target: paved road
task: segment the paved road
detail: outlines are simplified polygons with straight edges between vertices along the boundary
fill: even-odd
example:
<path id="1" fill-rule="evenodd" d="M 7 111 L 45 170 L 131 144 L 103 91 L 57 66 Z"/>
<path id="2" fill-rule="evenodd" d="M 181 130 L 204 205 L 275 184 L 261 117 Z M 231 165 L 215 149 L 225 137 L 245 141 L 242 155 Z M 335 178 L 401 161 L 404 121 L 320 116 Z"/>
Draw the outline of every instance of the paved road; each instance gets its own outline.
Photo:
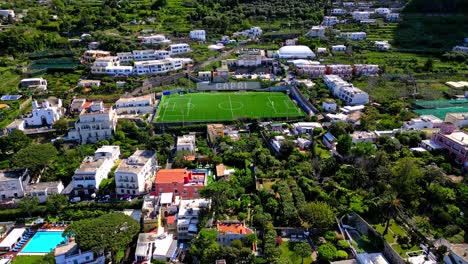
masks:
<path id="1" fill-rule="evenodd" d="M 230 50 L 224 52 L 215 57 L 210 58 L 202 62 L 195 65 L 190 69 L 186 70 L 188 71 L 174 73 L 167 75 L 151 77 L 144 80 L 142 86 L 135 89 L 130 93 L 133 97 L 134 96 L 140 93 L 145 93 L 152 90 L 151 88 L 164 84 L 173 83 L 177 80 L 185 77 L 189 72 L 196 71 L 205 67 L 212 63 L 223 60 L 228 57 L 234 52 L 240 49 L 240 47 L 237 47 Z"/>

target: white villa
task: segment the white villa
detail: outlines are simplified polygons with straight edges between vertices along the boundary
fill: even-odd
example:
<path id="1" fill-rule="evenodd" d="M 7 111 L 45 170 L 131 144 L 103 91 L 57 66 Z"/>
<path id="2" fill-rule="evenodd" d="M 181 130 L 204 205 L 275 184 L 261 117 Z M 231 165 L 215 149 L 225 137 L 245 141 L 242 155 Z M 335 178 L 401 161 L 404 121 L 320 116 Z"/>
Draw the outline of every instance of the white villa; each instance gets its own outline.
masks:
<path id="1" fill-rule="evenodd" d="M 82 109 L 78 120 L 75 124 L 75 129 L 70 130 L 66 139 L 78 141 L 81 144 L 92 143 L 111 138 L 116 128 L 117 121 L 115 111 L 112 107 L 106 108 L 102 101 L 97 101 L 89 104 L 89 107 Z"/>
<path id="2" fill-rule="evenodd" d="M 182 150 L 193 152 L 191 153 L 195 152 L 196 148 L 196 139 L 195 135 L 184 135 L 177 138 L 177 145 L 176 150 L 179 151 L 184 151 Z"/>
<path id="3" fill-rule="evenodd" d="M 391 43 L 390 45 L 388 41 L 377 41 L 373 42 L 375 43 L 375 48 L 378 50 L 382 51 L 386 51 L 390 49 L 391 47 Z"/>
<path id="4" fill-rule="evenodd" d="M 374 11 L 375 14 L 384 15 L 390 14 L 391 12 L 392 11 L 388 8 L 376 8 Z"/>
<path id="5" fill-rule="evenodd" d="M 206 41 L 206 31 L 204 30 L 192 30 L 191 32 L 190 30 L 189 36 L 191 39 L 196 40 L 202 41 Z"/>
<path id="6" fill-rule="evenodd" d="M 139 195 L 146 192 L 151 189 L 154 178 L 157 168 L 156 152 L 151 150 L 137 150 L 128 159 L 122 160 L 115 172 L 116 189 L 116 193 L 120 195 L 126 194 Z"/>
<path id="7" fill-rule="evenodd" d="M 142 44 L 167 44 L 171 42 L 171 40 L 167 39 L 164 35 L 160 34 L 155 34 L 157 35 L 143 36 L 139 37 L 139 40 L 140 38 Z"/>
<path id="8" fill-rule="evenodd" d="M 306 36 L 315 37 L 324 38 L 325 36 L 325 31 L 327 27 L 325 26 L 317 25 L 319 26 L 312 26 L 311 30 L 306 34 Z"/>
<path id="9" fill-rule="evenodd" d="M 334 15 L 344 15 L 348 12 L 344 9 L 340 9 L 334 8 L 336 9 L 332 9 L 331 14 Z"/>
<path id="10" fill-rule="evenodd" d="M 333 45 L 331 49 L 333 53 L 334 52 L 343 52 L 347 50 L 345 49 L 347 49 L 345 45 Z"/>
<path id="11" fill-rule="evenodd" d="M 353 19 L 358 21 L 368 19 L 370 18 L 371 12 L 365 11 L 355 11 L 351 13 L 353 14 L 352 15 Z"/>
<path id="12" fill-rule="evenodd" d="M 339 21 L 337 17 L 335 16 L 324 16 L 322 24 L 324 26 L 333 26 L 339 23 Z"/>
<path id="13" fill-rule="evenodd" d="M 21 87 L 27 88 L 30 89 L 47 90 L 47 80 L 46 80 L 42 78 L 26 78 L 28 79 L 23 79 L 20 81 Z"/>
<path id="14" fill-rule="evenodd" d="M 322 126 L 320 123 L 316 122 L 300 122 L 292 124 L 292 130 L 293 134 L 297 135 L 304 134 L 308 134 L 312 135 L 315 128 L 322 128 Z"/>
<path id="15" fill-rule="evenodd" d="M 327 75 L 323 77 L 323 78 L 326 85 L 334 96 L 338 97 L 346 105 L 360 105 L 365 104 L 369 102 L 369 95 L 365 92 L 355 87 L 351 84 L 345 81 L 336 75 Z"/>
<path id="16" fill-rule="evenodd" d="M 93 74 L 97 74 L 120 75 L 127 76 L 133 73 L 133 66 L 121 66 L 120 63 L 119 57 L 115 56 L 109 56 L 107 57 L 97 58 L 94 62 L 91 68 L 91 73 Z"/>
<path id="17" fill-rule="evenodd" d="M 149 49 L 147 50 L 134 50 L 131 52 L 125 52 L 117 53 L 117 57 L 119 57 L 120 61 L 120 63 L 125 64 L 129 64 L 133 61 L 143 61 L 156 60 L 168 58 L 170 55 L 169 51 L 165 50 L 155 50 Z"/>
<path id="18" fill-rule="evenodd" d="M 263 32 L 261 28 L 259 27 L 250 27 L 252 28 L 239 32 L 235 32 L 233 35 L 233 36 L 242 35 L 246 37 L 253 38 L 257 38 L 261 36 Z"/>
<path id="19" fill-rule="evenodd" d="M 26 185 L 29 178 L 28 171 L 25 169 L 18 169 L 16 170 L 0 170 L 0 201 L 7 200 L 13 198 L 19 198 L 24 196 L 24 190 L 23 185 Z"/>
<path id="20" fill-rule="evenodd" d="M 153 111 L 155 103 L 154 94 L 147 94 L 149 95 L 137 96 L 139 97 L 120 98 L 115 104 L 115 110 L 117 115 L 123 115 L 130 114 L 134 115 L 150 113 Z"/>
<path id="21" fill-rule="evenodd" d="M 217 242 L 222 245 L 229 245 L 235 240 L 243 240 L 246 235 L 253 233 L 253 231 L 246 226 L 244 222 L 240 222 L 236 220 L 226 220 L 224 221 L 219 221 L 216 225 L 216 229 L 218 233 Z"/>
<path id="22" fill-rule="evenodd" d="M 198 227 L 197 229 L 198 217 L 199 211 L 203 208 L 210 208 L 210 200 L 200 198 L 198 199 L 181 200 L 180 203 L 179 210 L 177 216 L 177 229 L 178 239 L 182 240 L 186 239 L 190 239 L 194 237 L 198 234 Z"/>
<path id="23" fill-rule="evenodd" d="M 440 128 L 442 125 L 444 121 L 432 115 L 422 115 L 418 118 L 414 118 L 404 123 L 402 128 L 405 130 L 419 130 L 427 128 Z"/>
<path id="24" fill-rule="evenodd" d="M 9 9 L 2 9 L 4 10 L 0 10 L 0 16 L 5 17 L 3 18 L 8 18 L 10 15 L 13 19 L 15 16 L 15 12 L 13 10 Z"/>
<path id="25" fill-rule="evenodd" d="M 99 80 L 80 80 L 77 84 L 78 87 L 89 87 L 93 86 L 100 87 L 101 83 L 101 81 Z"/>
<path id="26" fill-rule="evenodd" d="M 181 69 L 188 64 L 192 63 L 192 60 L 189 58 L 168 58 L 159 60 L 142 61 L 138 61 L 134 63 L 133 71 L 137 75 L 159 74 L 177 70 Z"/>
<path id="27" fill-rule="evenodd" d="M 322 108 L 327 112 L 335 112 L 337 108 L 337 104 L 335 100 L 333 99 L 325 99 L 322 103 Z"/>
<path id="28" fill-rule="evenodd" d="M 60 181 L 56 181 L 54 182 L 41 182 L 33 184 L 29 184 L 25 186 L 25 195 L 33 197 L 37 197 L 39 203 L 45 203 L 47 199 L 48 196 L 52 194 L 61 194 L 64 189 L 64 184 Z"/>
<path id="29" fill-rule="evenodd" d="M 178 43 L 180 44 L 175 44 L 169 45 L 169 51 L 171 55 L 185 53 L 191 52 L 190 45 L 186 43 Z"/>
<path id="30" fill-rule="evenodd" d="M 88 251 L 82 252 L 79 248 L 75 241 L 72 241 L 65 244 L 57 246 L 54 251 L 55 261 L 56 264 L 105 264 L 105 257 L 101 251 L 100 254 L 95 255 L 92 251 Z"/>
<path id="31" fill-rule="evenodd" d="M 62 106 L 62 101 L 63 100 L 51 97 L 46 100 L 43 100 L 39 106 L 37 100 L 32 100 L 32 110 L 30 114 L 22 118 L 25 123 L 25 126 L 50 126 L 61 118 L 65 112 L 65 110 Z"/>
<path id="32" fill-rule="evenodd" d="M 104 146 L 95 151 L 95 156 L 89 156 L 85 158 L 79 167 L 75 172 L 72 178 L 72 185 L 76 196 L 77 195 L 84 194 L 86 195 L 94 193 L 97 191 L 102 180 L 108 178 L 108 175 L 118 158 L 120 154 L 120 146 Z"/>
<path id="33" fill-rule="evenodd" d="M 341 37 L 348 39 L 354 40 L 355 41 L 359 41 L 365 39 L 367 35 L 366 32 L 343 32 L 342 34 L 341 32 Z"/>

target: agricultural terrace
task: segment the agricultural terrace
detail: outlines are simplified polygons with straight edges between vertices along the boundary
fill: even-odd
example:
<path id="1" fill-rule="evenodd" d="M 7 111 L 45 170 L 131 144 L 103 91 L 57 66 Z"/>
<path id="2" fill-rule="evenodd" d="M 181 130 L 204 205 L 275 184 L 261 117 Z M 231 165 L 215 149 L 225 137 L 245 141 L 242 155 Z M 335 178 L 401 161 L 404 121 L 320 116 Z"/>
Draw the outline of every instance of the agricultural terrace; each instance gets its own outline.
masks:
<path id="1" fill-rule="evenodd" d="M 162 97 L 154 122 L 160 123 L 171 122 L 196 122 L 219 121 L 225 121 L 236 120 L 242 118 L 252 118 L 299 117 L 304 116 L 304 112 L 284 93 L 278 92 L 222 92 L 218 93 L 205 93 L 173 94 Z"/>

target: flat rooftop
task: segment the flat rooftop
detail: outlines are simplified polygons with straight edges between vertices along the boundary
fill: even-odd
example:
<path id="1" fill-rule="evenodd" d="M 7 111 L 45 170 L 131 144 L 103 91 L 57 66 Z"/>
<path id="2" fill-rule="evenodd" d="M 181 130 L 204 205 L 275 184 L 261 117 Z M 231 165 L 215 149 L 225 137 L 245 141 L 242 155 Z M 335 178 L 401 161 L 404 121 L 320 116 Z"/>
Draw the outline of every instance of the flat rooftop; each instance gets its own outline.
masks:
<path id="1" fill-rule="evenodd" d="M 456 254 L 462 258 L 466 262 L 468 262 L 468 244 L 464 243 L 465 244 L 451 244 L 451 250 Z"/>
<path id="2" fill-rule="evenodd" d="M 144 166 L 155 154 L 155 152 L 151 150 L 137 150 L 134 154 L 127 159 L 123 160 L 119 165 L 115 172 L 131 172 L 138 173 Z"/>
<path id="3" fill-rule="evenodd" d="M 148 95 L 139 96 L 137 97 L 119 98 L 120 99 L 116 101 L 116 104 L 120 103 L 135 102 L 148 100 L 149 101 L 153 99 L 153 95 L 152 94 L 148 94 Z"/>
<path id="4" fill-rule="evenodd" d="M 96 172 L 97 169 L 100 168 L 103 163 L 104 163 L 105 159 L 96 159 L 92 156 L 87 156 L 80 165 L 80 167 L 74 172 Z"/>
<path id="5" fill-rule="evenodd" d="M 20 169 L 16 170 L 0 170 L 0 181 L 9 181 L 18 179 L 23 175 L 25 170 L 23 169 Z"/>
<path id="6" fill-rule="evenodd" d="M 26 193 L 27 192 L 33 192 L 40 191 L 44 191 L 47 189 L 57 189 L 58 185 L 62 184 L 60 183 L 62 182 L 56 181 L 54 182 L 41 182 L 34 184 L 29 184 L 25 186 Z"/>
<path id="7" fill-rule="evenodd" d="M 466 132 L 460 131 L 455 131 L 450 134 L 444 136 L 460 145 L 467 146 L 468 148 L 468 135 Z"/>

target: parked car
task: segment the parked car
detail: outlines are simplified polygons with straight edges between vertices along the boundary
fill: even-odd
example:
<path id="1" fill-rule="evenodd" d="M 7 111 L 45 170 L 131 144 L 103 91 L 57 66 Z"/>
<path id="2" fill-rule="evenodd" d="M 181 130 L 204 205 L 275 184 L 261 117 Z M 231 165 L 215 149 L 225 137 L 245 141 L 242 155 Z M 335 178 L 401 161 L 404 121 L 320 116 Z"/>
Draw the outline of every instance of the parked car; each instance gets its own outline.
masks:
<path id="1" fill-rule="evenodd" d="M 80 202 L 81 201 L 81 197 L 73 197 L 70 201 L 70 202 L 75 203 Z"/>

